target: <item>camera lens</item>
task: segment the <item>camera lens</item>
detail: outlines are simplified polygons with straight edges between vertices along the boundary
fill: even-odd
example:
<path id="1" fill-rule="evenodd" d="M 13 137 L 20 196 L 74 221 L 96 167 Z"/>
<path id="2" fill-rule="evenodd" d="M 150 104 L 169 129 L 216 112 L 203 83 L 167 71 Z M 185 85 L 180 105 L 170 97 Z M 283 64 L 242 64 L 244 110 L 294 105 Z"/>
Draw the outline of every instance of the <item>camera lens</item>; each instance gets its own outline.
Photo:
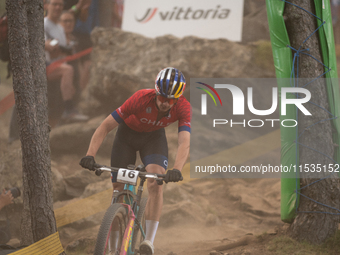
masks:
<path id="1" fill-rule="evenodd" d="M 20 189 L 18 187 L 14 187 L 10 189 L 10 190 L 12 194 L 13 198 L 16 198 L 20 196 L 21 194 Z"/>

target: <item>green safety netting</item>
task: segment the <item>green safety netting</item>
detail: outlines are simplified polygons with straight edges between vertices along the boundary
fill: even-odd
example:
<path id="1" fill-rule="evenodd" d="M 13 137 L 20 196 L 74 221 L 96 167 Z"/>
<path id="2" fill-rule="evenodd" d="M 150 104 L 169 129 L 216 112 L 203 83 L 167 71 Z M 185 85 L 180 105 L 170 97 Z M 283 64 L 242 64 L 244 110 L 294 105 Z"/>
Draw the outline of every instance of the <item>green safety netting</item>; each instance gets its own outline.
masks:
<path id="1" fill-rule="evenodd" d="M 288 34 L 284 23 L 283 14 L 286 2 L 281 0 L 266 0 L 267 11 L 272 49 L 278 85 L 280 88 L 291 86 L 289 79 L 293 66 L 293 61 L 292 50 L 286 45 L 290 45 Z M 327 89 L 330 112 L 335 116 L 339 116 L 339 88 L 337 76 L 336 55 L 335 50 L 331 12 L 329 0 L 314 0 L 316 12 L 316 14 L 322 21 L 317 20 L 319 27 L 324 20 L 325 23 L 318 31 L 319 38 L 321 46 L 323 62 L 325 66 L 331 69 L 326 75 L 327 81 Z M 298 205 L 299 196 L 296 191 L 300 189 L 296 174 L 290 173 L 282 173 L 281 186 L 281 219 L 285 222 L 292 222 L 295 218 Z M 286 128 L 281 126 L 281 164 L 284 166 L 299 165 L 298 151 L 299 149 L 295 142 L 297 135 L 297 128 Z M 339 119 L 335 119 L 331 121 L 334 127 L 333 138 L 334 143 L 339 144 Z M 286 119 L 296 119 L 296 108 L 292 105 L 288 105 L 287 110 L 287 114 L 284 118 L 280 116 L 281 120 Z M 336 147 L 333 157 L 336 162 L 339 162 L 340 156 L 339 151 L 339 147 Z"/>

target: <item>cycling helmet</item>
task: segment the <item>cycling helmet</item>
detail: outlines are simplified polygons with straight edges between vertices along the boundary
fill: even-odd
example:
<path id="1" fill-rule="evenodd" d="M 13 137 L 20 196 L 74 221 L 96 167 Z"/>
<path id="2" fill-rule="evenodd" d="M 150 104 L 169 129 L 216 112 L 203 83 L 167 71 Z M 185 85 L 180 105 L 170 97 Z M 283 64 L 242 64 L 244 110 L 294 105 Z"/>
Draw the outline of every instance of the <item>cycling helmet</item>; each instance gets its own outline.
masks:
<path id="1" fill-rule="evenodd" d="M 155 81 L 155 86 L 156 94 L 159 95 L 163 96 L 167 98 L 178 98 L 182 95 L 186 85 L 185 77 L 184 76 L 178 69 L 171 67 L 167 67 L 159 72 Z"/>

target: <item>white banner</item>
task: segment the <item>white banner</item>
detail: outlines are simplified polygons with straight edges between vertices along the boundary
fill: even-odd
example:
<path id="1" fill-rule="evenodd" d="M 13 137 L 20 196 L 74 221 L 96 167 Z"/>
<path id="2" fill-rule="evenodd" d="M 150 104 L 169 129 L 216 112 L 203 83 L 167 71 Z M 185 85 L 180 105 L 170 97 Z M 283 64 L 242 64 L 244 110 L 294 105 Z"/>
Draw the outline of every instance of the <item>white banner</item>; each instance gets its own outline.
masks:
<path id="1" fill-rule="evenodd" d="M 155 0 L 124 0 L 124 9 L 122 30 L 138 33 L 148 37 L 155 37 L 170 34 L 178 37 L 182 37 L 191 35 L 209 39 L 225 38 L 231 41 L 241 41 L 242 31 L 243 8 L 244 0 L 208 0 L 210 1 L 180 0 L 165 1 Z"/>

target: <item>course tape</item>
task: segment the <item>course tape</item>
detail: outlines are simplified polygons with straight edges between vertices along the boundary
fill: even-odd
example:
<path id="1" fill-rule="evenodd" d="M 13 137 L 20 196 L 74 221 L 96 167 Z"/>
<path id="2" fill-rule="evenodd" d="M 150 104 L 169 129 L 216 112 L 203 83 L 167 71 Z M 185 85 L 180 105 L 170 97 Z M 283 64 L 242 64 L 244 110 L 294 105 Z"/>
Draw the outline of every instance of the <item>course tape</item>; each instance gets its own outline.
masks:
<path id="1" fill-rule="evenodd" d="M 10 254 L 13 255 L 56 255 L 60 254 L 65 251 L 64 250 L 59 239 L 59 233 L 57 232 L 53 234 L 29 246 L 25 248 Z"/>
<path id="2" fill-rule="evenodd" d="M 46 71 L 47 75 L 57 68 L 62 64 L 66 62 L 69 62 L 75 60 L 91 53 L 92 49 L 93 48 L 88 48 L 88 49 L 66 57 L 56 61 L 47 66 Z M 5 98 L 0 101 L 0 116 L 9 109 L 13 106 L 14 106 L 15 102 L 14 96 L 14 92 L 12 90 L 12 92 L 8 94 Z"/>
<path id="3" fill-rule="evenodd" d="M 89 48 L 80 52 L 74 54 L 66 57 L 59 60 L 55 61 L 49 65 L 47 66 L 46 71 L 47 75 L 49 74 L 63 63 L 72 61 L 82 57 L 92 52 L 92 48 L 93 47 Z"/>
<path id="4" fill-rule="evenodd" d="M 76 221 L 106 210 L 110 205 L 112 194 L 112 188 L 107 190 L 103 191 L 88 197 L 66 205 L 60 208 L 54 210 L 56 220 L 58 228 L 66 225 Z"/>

